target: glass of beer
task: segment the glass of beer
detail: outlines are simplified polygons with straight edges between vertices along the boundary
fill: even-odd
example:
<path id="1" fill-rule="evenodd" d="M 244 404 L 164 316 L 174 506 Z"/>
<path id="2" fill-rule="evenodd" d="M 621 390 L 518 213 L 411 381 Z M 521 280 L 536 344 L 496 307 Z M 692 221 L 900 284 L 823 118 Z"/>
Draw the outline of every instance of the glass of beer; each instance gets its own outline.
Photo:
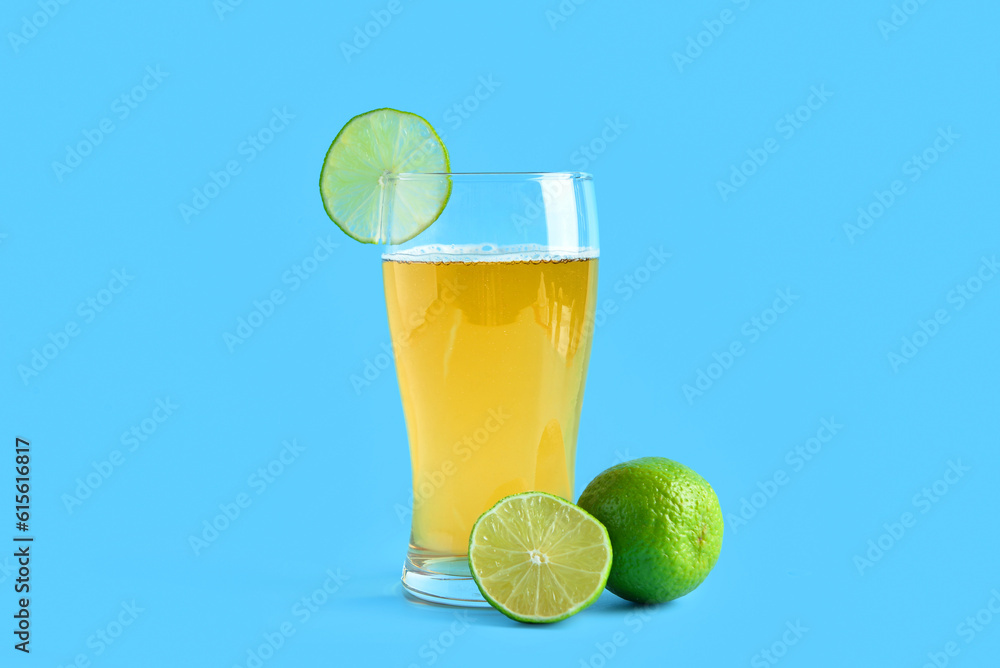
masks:
<path id="1" fill-rule="evenodd" d="M 505 496 L 530 490 L 545 491 L 573 502 L 577 434 L 593 332 L 597 290 L 598 228 L 592 176 L 581 173 L 455 173 L 447 174 L 403 174 L 385 177 L 389 188 L 407 181 L 426 181 L 430 190 L 447 182 L 451 194 L 439 218 L 411 241 L 388 247 L 382 257 L 386 304 L 411 455 L 413 494 L 411 537 L 402 577 L 404 588 L 418 598 L 451 605 L 486 605 L 469 573 L 467 553 L 471 528 L 478 517 Z"/>

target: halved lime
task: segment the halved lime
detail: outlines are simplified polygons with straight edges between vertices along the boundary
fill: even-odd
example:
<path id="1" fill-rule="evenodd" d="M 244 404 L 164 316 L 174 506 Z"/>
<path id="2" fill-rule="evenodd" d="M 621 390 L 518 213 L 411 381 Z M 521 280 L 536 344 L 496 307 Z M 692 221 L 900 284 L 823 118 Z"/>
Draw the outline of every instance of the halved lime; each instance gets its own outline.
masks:
<path id="1" fill-rule="evenodd" d="M 561 498 L 543 492 L 525 492 L 504 498 L 479 518 L 472 529 L 469 550 L 470 570 L 483 596 L 496 608 L 509 617 L 522 622 L 543 623 L 559 621 L 579 612 L 597 600 L 605 586 L 612 565 L 612 547 L 607 531 L 601 523 L 581 508 Z"/>
<path id="2" fill-rule="evenodd" d="M 439 136 L 426 120 L 414 114 L 384 107 L 354 117 L 341 129 L 327 152 L 320 177 L 320 191 L 327 214 L 346 234 L 363 243 L 401 243 L 419 234 L 439 217 L 450 195 L 450 180 L 446 177 L 390 182 L 385 177 L 401 173 L 437 173 L 449 171 L 448 154 Z"/>

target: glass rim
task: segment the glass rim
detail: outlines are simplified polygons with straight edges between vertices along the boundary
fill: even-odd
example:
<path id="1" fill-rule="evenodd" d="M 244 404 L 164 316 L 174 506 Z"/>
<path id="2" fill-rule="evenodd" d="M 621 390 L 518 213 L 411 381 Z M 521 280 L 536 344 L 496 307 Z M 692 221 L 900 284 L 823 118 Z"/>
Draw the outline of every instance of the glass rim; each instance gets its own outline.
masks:
<path id="1" fill-rule="evenodd" d="M 385 175 L 386 179 L 395 181 L 418 180 L 426 178 L 457 177 L 477 179 L 515 180 L 514 179 L 528 180 L 551 179 L 593 181 L 593 175 L 587 172 L 571 171 L 563 171 L 561 172 L 424 172 L 418 173 L 404 172 Z"/>

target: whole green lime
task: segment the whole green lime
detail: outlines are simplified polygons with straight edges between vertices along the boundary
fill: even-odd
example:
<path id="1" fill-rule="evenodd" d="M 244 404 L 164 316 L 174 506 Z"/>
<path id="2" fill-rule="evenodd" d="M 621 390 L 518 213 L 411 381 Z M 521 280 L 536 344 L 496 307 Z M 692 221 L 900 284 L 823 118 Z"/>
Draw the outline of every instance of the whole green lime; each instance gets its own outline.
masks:
<path id="1" fill-rule="evenodd" d="M 702 583 L 716 563 L 721 550 L 724 522 L 717 495 L 707 481 L 688 467 L 666 458 L 648 456 L 610 467 L 588 484 L 577 504 L 598 519 L 608 529 L 614 556 L 607 589 L 626 599 L 641 603 L 662 603 L 689 593 Z"/>

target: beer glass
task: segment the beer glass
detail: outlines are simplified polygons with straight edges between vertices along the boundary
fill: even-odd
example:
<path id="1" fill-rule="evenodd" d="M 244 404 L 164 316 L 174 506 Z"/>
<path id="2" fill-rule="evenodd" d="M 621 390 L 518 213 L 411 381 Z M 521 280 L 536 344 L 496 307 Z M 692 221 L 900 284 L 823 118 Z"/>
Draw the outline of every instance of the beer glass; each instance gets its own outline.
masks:
<path id="1" fill-rule="evenodd" d="M 413 494 L 410 542 L 402 577 L 404 588 L 419 598 L 454 605 L 485 605 L 468 569 L 467 552 L 471 527 L 479 516 L 506 495 L 532 490 L 545 491 L 573 501 L 575 452 L 596 308 L 598 254 L 598 227 L 592 176 L 581 173 L 455 173 L 447 174 L 403 174 L 385 177 L 389 189 L 411 181 L 448 182 L 451 194 L 439 218 L 413 239 L 387 248 L 382 257 L 386 303 L 411 457 Z"/>

